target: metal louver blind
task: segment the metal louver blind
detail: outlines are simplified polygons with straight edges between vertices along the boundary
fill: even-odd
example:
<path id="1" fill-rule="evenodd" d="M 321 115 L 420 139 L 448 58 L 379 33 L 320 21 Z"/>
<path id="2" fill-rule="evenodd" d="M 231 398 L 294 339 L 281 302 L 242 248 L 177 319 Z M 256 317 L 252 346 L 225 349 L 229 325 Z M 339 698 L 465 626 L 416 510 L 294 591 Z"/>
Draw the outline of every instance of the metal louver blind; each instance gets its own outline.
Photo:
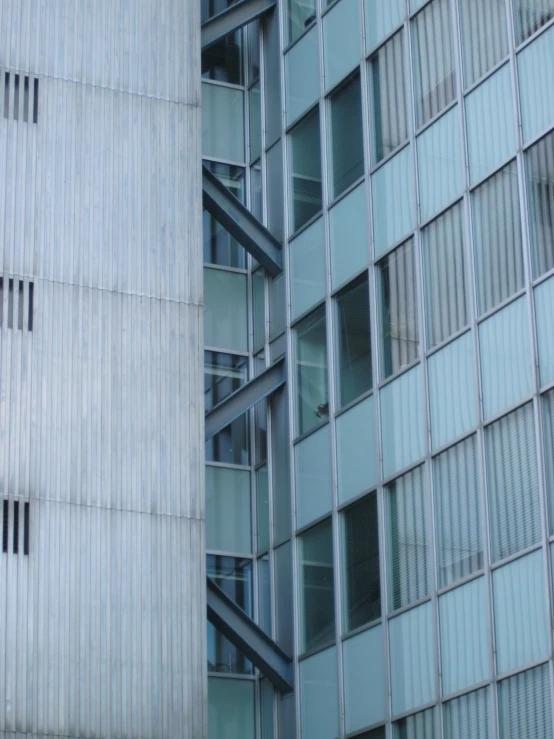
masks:
<path id="1" fill-rule="evenodd" d="M 533 277 L 538 277 L 554 267 L 554 133 L 551 133 L 528 150 L 526 157 L 532 247 Z"/>
<path id="2" fill-rule="evenodd" d="M 552 390 L 542 397 L 543 411 L 544 439 L 544 456 L 546 464 L 546 486 L 547 488 L 549 516 L 549 530 L 551 534 L 554 530 L 554 390 Z"/>
<path id="3" fill-rule="evenodd" d="M 513 0 L 516 34 L 516 43 L 519 44 L 528 38 L 554 17 L 554 0 Z"/>
<path id="4" fill-rule="evenodd" d="M 404 68 L 403 37 L 402 32 L 397 34 L 381 48 L 371 60 L 371 84 L 373 135 L 373 150 L 374 162 L 377 163 L 405 141 L 408 136 Z"/>
<path id="5" fill-rule="evenodd" d="M 449 0 L 433 0 L 413 21 L 415 95 L 417 126 L 421 126 L 436 115 L 454 99 L 456 92 L 456 80 L 452 44 L 452 27 Z"/>
<path id="6" fill-rule="evenodd" d="M 472 436 L 437 456 L 434 461 L 434 481 L 438 544 L 439 587 L 443 587 L 476 571 L 483 567 L 483 552 L 481 526 L 481 506 L 479 493 L 478 470 L 476 455 L 476 437 Z"/>
<path id="7" fill-rule="evenodd" d="M 466 89 L 483 76 L 508 54 L 508 43 L 505 0 L 462 0 L 460 6 L 462 34 L 462 45 L 464 68 L 465 85 Z"/>
<path id="8" fill-rule="evenodd" d="M 550 682 L 548 665 L 543 665 L 516 675 L 499 683 L 499 714 L 500 736 L 504 739 L 549 739 L 552 735 L 552 726 L 550 692 Z"/>
<path id="9" fill-rule="evenodd" d="M 485 313 L 522 288 L 524 283 L 524 273 L 522 247 L 521 224 L 516 162 L 512 162 L 474 191 L 472 198 L 474 221 L 475 258 L 477 277 L 477 291 L 479 314 Z"/>
<path id="10" fill-rule="evenodd" d="M 540 541 L 540 506 L 533 408 L 532 404 L 527 404 L 490 425 L 486 430 L 487 475 L 489 488 L 492 548 L 493 562 L 512 555 Z"/>
<path id="11" fill-rule="evenodd" d="M 428 542 L 423 467 L 418 467 L 396 480 L 387 487 L 389 526 L 389 568 L 391 580 L 390 595 L 390 610 L 396 610 L 426 595 L 428 591 Z"/>
<path id="12" fill-rule="evenodd" d="M 345 510 L 344 519 L 346 602 L 346 629 L 350 631 L 381 616 L 379 564 L 379 541 L 376 493 L 374 493 Z"/>
<path id="13" fill-rule="evenodd" d="M 331 126 L 333 179 L 333 197 L 337 197 L 351 184 L 363 175 L 364 168 L 362 121 L 360 76 L 356 75 L 331 97 Z"/>
<path id="14" fill-rule="evenodd" d="M 333 560 L 331 519 L 329 519 L 314 527 L 302 535 L 302 571 L 304 638 L 303 649 L 306 651 L 333 640 L 335 636 Z"/>
<path id="15" fill-rule="evenodd" d="M 490 705 L 489 688 L 483 689 L 464 695 L 445 704 L 443 710 L 444 739 L 490 739 L 491 735 Z"/>
<path id="16" fill-rule="evenodd" d="M 393 735 L 394 739 L 434 739 L 435 735 L 435 728 L 434 709 L 432 708 L 407 717 L 393 725 Z"/>
<path id="17" fill-rule="evenodd" d="M 422 233 L 425 265 L 425 296 L 427 308 L 427 340 L 430 348 L 440 343 L 467 325 L 468 319 L 467 280 L 466 275 L 463 236 L 462 206 L 460 202 L 434 221 Z"/>

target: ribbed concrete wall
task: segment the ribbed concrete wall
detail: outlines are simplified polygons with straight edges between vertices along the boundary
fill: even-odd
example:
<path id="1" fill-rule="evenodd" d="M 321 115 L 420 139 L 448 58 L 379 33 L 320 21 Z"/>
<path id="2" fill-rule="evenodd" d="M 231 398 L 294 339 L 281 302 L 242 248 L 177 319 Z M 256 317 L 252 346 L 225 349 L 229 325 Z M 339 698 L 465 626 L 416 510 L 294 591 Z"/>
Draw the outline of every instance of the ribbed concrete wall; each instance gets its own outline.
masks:
<path id="1" fill-rule="evenodd" d="M 0 522 L 7 512 L 5 551 L 0 554 L 0 739 L 40 735 L 78 737 L 181 737 L 201 739 L 206 735 L 202 348 L 199 3 L 171 0 L 0 0 L 0 278 Z M 28 554 L 23 552 L 24 502 L 29 503 Z M 32 123 L 34 78 L 39 80 L 38 123 Z M 24 76 L 29 75 L 28 120 L 24 121 Z M 18 552 L 14 553 L 15 503 L 19 509 Z"/>

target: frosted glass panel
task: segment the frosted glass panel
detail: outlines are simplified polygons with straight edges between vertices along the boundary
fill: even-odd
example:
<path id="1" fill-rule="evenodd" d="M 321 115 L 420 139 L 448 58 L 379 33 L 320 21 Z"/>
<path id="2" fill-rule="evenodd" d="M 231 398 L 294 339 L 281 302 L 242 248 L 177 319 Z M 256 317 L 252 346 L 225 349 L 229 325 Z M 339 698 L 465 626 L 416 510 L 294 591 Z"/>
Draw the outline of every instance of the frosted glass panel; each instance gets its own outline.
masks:
<path id="1" fill-rule="evenodd" d="M 339 0 L 336 6 L 328 13 L 323 18 L 325 89 L 328 90 L 340 81 L 360 60 L 359 4 L 357 0 Z"/>
<path id="2" fill-rule="evenodd" d="M 227 552 L 247 553 L 251 552 L 251 526 L 250 475 L 248 471 L 206 466 L 205 470 L 206 478 L 206 549 Z"/>
<path id="3" fill-rule="evenodd" d="M 552 63 L 552 49 L 554 45 L 554 28 L 550 28 L 536 39 L 517 56 L 524 143 L 528 142 L 543 131 L 554 124 L 554 67 Z"/>
<path id="4" fill-rule="evenodd" d="M 508 42 L 505 0 L 463 0 L 459 6 L 462 35 L 462 50 L 463 56 L 465 89 L 473 84 L 503 59 L 508 54 Z"/>
<path id="5" fill-rule="evenodd" d="M 424 439 L 424 417 L 421 382 L 421 369 L 419 365 L 385 386 L 381 391 L 381 416 L 383 455 L 383 473 L 386 478 L 423 456 L 425 448 Z"/>
<path id="6" fill-rule="evenodd" d="M 291 310 L 293 319 L 306 311 L 325 296 L 325 257 L 323 219 L 319 219 L 289 244 L 289 259 L 291 274 Z"/>
<path id="7" fill-rule="evenodd" d="M 386 163 L 372 176 L 372 180 L 375 257 L 379 256 L 409 233 L 415 226 L 415 201 L 413 189 L 413 165 L 411 147 L 407 146 Z"/>
<path id="8" fill-rule="evenodd" d="M 544 453 L 546 472 L 546 485 L 548 501 L 549 525 L 549 530 L 551 534 L 554 530 L 554 389 L 544 395 L 541 400 L 542 405 L 544 443 Z"/>
<path id="9" fill-rule="evenodd" d="M 532 251 L 533 276 L 538 277 L 554 268 L 554 132 L 552 132 L 540 140 L 526 152 L 525 157 L 526 163 L 527 187 L 529 206 L 529 221 Z"/>
<path id="10" fill-rule="evenodd" d="M 317 30 L 314 26 L 299 42 L 292 47 L 285 57 L 286 97 L 286 119 L 288 125 L 316 102 L 320 94 L 319 55 Z"/>
<path id="11" fill-rule="evenodd" d="M 363 727 L 377 723 L 385 719 L 386 709 L 383 638 L 383 627 L 380 625 L 343 642 L 345 719 L 347 734 Z"/>
<path id="12" fill-rule="evenodd" d="M 539 358 L 540 380 L 541 386 L 551 383 L 554 379 L 554 343 L 552 339 L 554 308 L 554 278 L 551 278 L 537 287 L 534 292 L 536 316 L 538 347 Z"/>
<path id="13" fill-rule="evenodd" d="M 393 739 L 435 739 L 436 735 L 435 728 L 435 710 L 432 708 L 410 715 L 393 724 Z M 383 733 L 383 739 L 385 738 Z"/>
<path id="14" fill-rule="evenodd" d="M 365 183 L 362 183 L 334 206 L 329 212 L 330 224 L 331 279 L 333 289 L 361 270 L 368 264 L 369 256 L 369 242 Z"/>
<path id="15" fill-rule="evenodd" d="M 247 294 L 246 275 L 208 268 L 204 268 L 204 320 L 205 346 L 224 350 L 246 352 L 248 348 L 247 323 Z"/>
<path id="16" fill-rule="evenodd" d="M 202 156 L 242 163 L 245 161 L 244 120 L 244 94 L 242 90 L 225 86 L 207 83 L 202 83 Z"/>
<path id="17" fill-rule="evenodd" d="M 550 739 L 552 735 L 552 722 L 549 665 L 542 665 L 532 669 L 518 674 L 500 683 L 498 689 L 500 735 L 502 739 Z"/>
<path id="18" fill-rule="evenodd" d="M 402 23 L 405 13 L 404 4 L 404 0 L 388 0 L 386 3 L 381 0 L 364 0 L 366 43 L 366 51 L 370 51 L 374 47 L 398 26 Z"/>
<path id="19" fill-rule="evenodd" d="M 391 673 L 392 705 L 393 714 L 398 714 L 432 701 L 435 697 L 434 654 L 432 622 L 432 603 L 426 603 L 389 621 L 389 634 Z"/>
<path id="20" fill-rule="evenodd" d="M 254 739 L 255 735 L 254 688 L 256 684 L 252 681 L 216 678 L 210 677 L 208 681 L 208 702 L 209 706 L 208 727 L 208 739 Z"/>
<path id="21" fill-rule="evenodd" d="M 338 484 L 339 501 L 343 502 L 375 485 L 377 478 L 377 458 L 375 434 L 374 399 L 372 395 L 336 419 Z"/>
<path id="22" fill-rule="evenodd" d="M 301 724 L 303 739 L 335 739 L 339 734 L 337 659 L 336 648 L 334 647 L 302 661 L 299 666 L 300 674 Z"/>
<path id="23" fill-rule="evenodd" d="M 444 739 L 489 739 L 493 736 L 490 715 L 490 688 L 485 688 L 464 695 L 443 705 L 443 719 Z"/>
<path id="24" fill-rule="evenodd" d="M 505 65 L 466 97 L 466 110 L 470 181 L 474 183 L 516 153 L 516 137 L 510 69 L 509 65 Z"/>
<path id="25" fill-rule="evenodd" d="M 311 522 L 331 509 L 332 502 L 331 483 L 331 467 L 330 426 L 326 425 L 297 444 L 295 448 L 295 463 L 297 515 L 297 527 L 299 528 Z"/>
<path id="26" fill-rule="evenodd" d="M 468 431 L 476 425 L 476 401 L 472 333 L 468 332 L 430 357 L 428 361 L 432 448 L 436 449 Z"/>
<path id="27" fill-rule="evenodd" d="M 488 656 L 489 651 L 487 621 L 485 581 L 482 577 L 449 592 L 439 598 L 439 607 L 442 677 L 442 694 L 447 695 L 480 682 L 489 677 Z"/>
<path id="28" fill-rule="evenodd" d="M 459 194 L 463 188 L 463 170 L 461 150 L 459 108 L 455 106 L 418 137 L 417 142 L 420 198 L 420 220 L 425 221 L 445 206 Z"/>
<path id="29" fill-rule="evenodd" d="M 501 674 L 548 656 L 548 641 L 547 610 L 542 550 L 538 550 L 505 566 L 493 571 L 493 585 L 497 664 L 497 673 Z"/>
<path id="30" fill-rule="evenodd" d="M 484 412 L 485 418 L 489 418 L 514 404 L 532 392 L 532 370 L 527 309 L 525 299 L 521 298 L 480 324 L 479 330 L 481 351 L 481 366 Z"/>

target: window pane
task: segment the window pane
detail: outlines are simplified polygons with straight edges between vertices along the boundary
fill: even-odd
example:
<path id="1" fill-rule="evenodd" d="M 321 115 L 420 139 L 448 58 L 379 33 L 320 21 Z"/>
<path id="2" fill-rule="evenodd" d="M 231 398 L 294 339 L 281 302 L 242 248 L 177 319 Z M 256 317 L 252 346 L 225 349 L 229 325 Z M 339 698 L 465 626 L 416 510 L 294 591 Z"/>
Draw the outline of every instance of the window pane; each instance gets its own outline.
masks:
<path id="1" fill-rule="evenodd" d="M 334 585 L 332 531 L 331 520 L 328 519 L 304 533 L 300 538 L 301 582 L 301 613 L 302 651 L 308 651 L 335 639 Z"/>
<path id="2" fill-rule="evenodd" d="M 554 389 L 542 397 L 543 422 L 544 434 L 544 452 L 546 472 L 546 484 L 549 509 L 549 530 L 551 534 L 554 532 Z"/>
<path id="3" fill-rule="evenodd" d="M 271 146 L 281 137 L 282 127 L 281 72 L 281 44 L 280 25 L 281 13 L 267 13 L 263 21 L 263 47 L 264 67 L 265 89 L 273 91 L 271 95 L 264 95 L 265 123 L 265 144 L 267 148 Z"/>
<path id="4" fill-rule="evenodd" d="M 402 23 L 405 15 L 404 0 L 389 0 L 385 3 L 381 0 L 364 0 L 366 43 L 366 51 L 370 51 L 374 47 L 391 32 Z"/>
<path id="5" fill-rule="evenodd" d="M 434 739 L 435 735 L 435 722 L 434 709 L 431 708 L 425 711 L 411 715 L 393 724 L 393 739 Z"/>
<path id="6" fill-rule="evenodd" d="M 328 424 L 307 437 L 295 446 L 296 509 L 297 528 L 305 526 L 329 511 L 332 507 L 331 456 L 330 428 Z"/>
<path id="7" fill-rule="evenodd" d="M 330 98 L 331 113 L 330 117 L 331 163 L 331 185 L 332 197 L 337 197 L 350 185 L 361 177 L 364 173 L 364 164 L 360 78 L 357 74 L 335 93 Z"/>
<path id="8" fill-rule="evenodd" d="M 342 292 L 336 300 L 337 309 L 338 359 L 338 377 L 339 407 L 344 406 L 372 387 L 370 332 L 368 279 L 366 273 L 362 278 L 356 281 L 353 286 Z"/>
<path id="9" fill-rule="evenodd" d="M 293 635 L 294 631 L 293 618 L 293 584 L 292 545 L 290 541 L 274 550 L 274 561 L 276 625 L 276 642 L 287 654 L 293 654 Z"/>
<path id="10" fill-rule="evenodd" d="M 386 711 L 383 635 L 383 626 L 379 625 L 345 641 L 343 645 L 345 720 L 347 733 L 385 720 Z M 358 739 L 364 739 L 365 734 Z"/>
<path id="11" fill-rule="evenodd" d="M 283 238 L 284 226 L 284 208 L 283 193 L 284 189 L 283 174 L 282 147 L 281 139 L 272 148 L 267 151 L 266 158 L 267 207 L 268 223 L 268 228 L 273 235 L 281 242 Z"/>
<path id="12" fill-rule="evenodd" d="M 286 388 L 281 388 L 272 393 L 270 398 L 271 414 L 271 436 L 272 456 L 273 460 L 279 460 L 279 464 L 273 464 L 273 527 L 274 545 L 280 544 L 291 536 L 291 507 L 289 429 L 288 393 Z"/>
<path id="13" fill-rule="evenodd" d="M 332 289 L 334 289 L 358 272 L 369 263 L 369 241 L 367 217 L 366 186 L 363 182 L 329 210 L 330 232 L 331 273 Z M 348 232 L 348 239 L 346 243 L 344 236 Z"/>
<path id="14" fill-rule="evenodd" d="M 265 465 L 256 471 L 257 510 L 257 552 L 264 551 L 269 548 L 269 486 L 267 465 Z"/>
<path id="15" fill-rule="evenodd" d="M 485 579 L 481 577 L 451 591 L 439 598 L 440 639 L 441 646 L 442 684 L 443 696 L 482 682 L 490 675 L 486 600 Z"/>
<path id="16" fill-rule="evenodd" d="M 470 181 L 473 184 L 500 165 L 511 156 L 515 155 L 517 147 L 513 105 L 512 84 L 509 64 L 504 66 L 465 97 Z"/>
<path id="17" fill-rule="evenodd" d="M 423 132 L 417 139 L 418 160 L 419 164 L 420 219 L 424 221 L 440 210 L 451 201 L 462 191 L 464 183 L 460 133 L 459 107 L 455 106 Z"/>
<path id="18" fill-rule="evenodd" d="M 501 682 L 498 689 L 500 733 L 503 739 L 550 739 L 552 734 L 551 699 L 549 670 L 548 665 L 542 665 L 531 670 L 521 673 Z"/>
<path id="19" fill-rule="evenodd" d="M 466 89 L 483 76 L 506 56 L 508 52 L 508 43 L 505 0 L 489 0 L 485 3 L 480 0 L 462 0 L 459 6 L 461 18 L 462 36 L 462 48 L 464 68 L 464 80 Z"/>
<path id="20" fill-rule="evenodd" d="M 383 473 L 386 478 L 423 456 L 425 450 L 423 424 L 424 418 L 421 379 L 421 367 L 417 366 L 397 379 L 385 386 L 380 392 L 383 457 Z"/>
<path id="21" fill-rule="evenodd" d="M 245 159 L 244 91 L 240 89 L 209 83 L 202 83 L 202 153 L 204 157 L 227 160 L 238 163 L 243 163 Z"/>
<path id="22" fill-rule="evenodd" d="M 256 684 L 252 681 L 209 677 L 208 685 L 209 719 L 208 718 L 209 739 L 254 739 L 255 734 L 254 688 Z"/>
<path id="23" fill-rule="evenodd" d="M 493 571 L 493 587 L 496 647 L 497 674 L 501 674 L 547 657 L 549 653 L 547 615 L 548 611 L 544 577 L 544 567 L 542 550 L 538 550 Z"/>
<path id="24" fill-rule="evenodd" d="M 360 61 L 359 5 L 358 0 L 341 0 L 323 17 L 324 60 L 325 76 L 325 90 L 329 90 L 341 80 Z"/>
<path id="25" fill-rule="evenodd" d="M 290 134 L 292 158 L 292 225 L 293 231 L 297 230 L 313 216 L 321 210 L 322 206 L 321 160 L 319 118 L 319 112 L 317 108 L 293 128 Z M 283 193 L 279 193 L 280 198 Z"/>
<path id="26" fill-rule="evenodd" d="M 490 710 L 490 692 L 488 688 L 483 689 L 464 695 L 443 705 L 443 719 L 444 739 L 491 739 L 492 733 Z"/>
<path id="27" fill-rule="evenodd" d="M 206 478 L 206 549 L 227 552 L 251 553 L 251 528 L 250 475 L 249 471 L 206 466 L 205 470 Z"/>
<path id="28" fill-rule="evenodd" d="M 449 0 L 434 0 L 412 21 L 414 61 L 416 119 L 418 128 L 437 114 L 453 100 L 456 94 L 456 77 L 453 54 L 451 13 Z"/>
<path id="29" fill-rule="evenodd" d="M 484 415 L 489 418 L 518 402 L 532 392 L 532 367 L 530 349 L 529 328 L 526 303 L 524 298 L 520 298 L 482 323 L 479 328 Z"/>
<path id="30" fill-rule="evenodd" d="M 417 297 L 417 272 L 414 242 L 410 240 L 383 259 L 379 265 L 380 277 L 381 325 L 382 376 L 385 378 L 397 372 L 403 367 L 410 364 L 418 358 L 419 348 L 419 339 Z"/>
<path id="31" fill-rule="evenodd" d="M 233 392 L 240 388 L 248 380 L 247 363 L 247 358 L 218 352 L 204 351 L 204 404 L 205 412 L 209 411 Z M 232 464 L 249 464 L 248 417 L 244 414 L 206 442 L 205 449 L 206 460 Z"/>
<path id="32" fill-rule="evenodd" d="M 302 739 L 335 739 L 339 732 L 337 659 L 336 648 L 333 647 L 302 661 L 299 666 L 300 672 L 300 686 Z"/>
<path id="33" fill-rule="evenodd" d="M 552 325 L 554 313 L 554 277 L 542 283 L 534 290 L 536 317 L 539 361 L 540 375 L 540 385 L 546 385 L 554 380 L 554 344 L 552 341 Z"/>
<path id="34" fill-rule="evenodd" d="M 540 503 L 533 407 L 527 404 L 490 425 L 485 431 L 488 482 L 490 499 L 490 512 L 492 559 L 496 561 L 516 553 L 540 541 Z"/>
<path id="35" fill-rule="evenodd" d="M 322 307 L 303 320 L 296 328 L 296 348 L 298 433 L 303 434 L 327 418 L 329 414 L 328 395 L 328 378 L 326 332 L 325 309 Z"/>
<path id="36" fill-rule="evenodd" d="M 476 437 L 472 436 L 437 456 L 433 461 L 436 514 L 438 561 L 438 577 L 439 587 L 444 587 L 483 568 L 482 519 L 476 446 Z"/>
<path id="37" fill-rule="evenodd" d="M 290 44 L 292 42 L 297 39 L 316 17 L 315 0 L 288 0 L 288 40 Z"/>
<path id="38" fill-rule="evenodd" d="M 238 85 L 243 85 L 243 63 L 242 38 L 240 31 L 236 31 L 219 40 L 204 50 L 201 55 L 202 73 L 202 78 Z M 231 3 L 218 4 L 220 13 L 228 7 Z"/>
<path id="39" fill-rule="evenodd" d="M 219 223 L 214 217 L 204 210 L 203 215 L 203 254 L 204 262 L 218 265 L 245 269 L 245 250 Z M 226 164 L 207 161 L 203 162 L 231 192 L 236 197 L 243 203 L 245 194 L 244 183 L 244 168 Z"/>
<path id="40" fill-rule="evenodd" d="M 554 122 L 554 68 L 551 63 L 554 40 L 554 28 L 551 27 L 525 48 L 517 57 L 519 74 L 521 107 L 524 143 L 528 142 L 543 131 L 547 130 Z"/>
<path id="41" fill-rule="evenodd" d="M 343 502 L 354 496 L 367 490 L 375 485 L 377 480 L 377 454 L 375 436 L 374 396 L 370 396 L 339 416 L 336 420 L 338 489 L 339 501 Z"/>
<path id="42" fill-rule="evenodd" d="M 291 284 L 291 312 L 293 320 L 325 297 L 326 285 L 325 253 L 323 219 L 319 219 L 292 241 L 289 245 L 289 257 Z"/>
<path id="43" fill-rule="evenodd" d="M 319 51 L 317 29 L 313 28 L 310 32 L 305 35 L 299 42 L 292 47 L 285 57 L 287 118 L 288 125 L 315 103 L 320 94 Z M 302 74 L 297 73 L 302 69 Z"/>
<path id="44" fill-rule="evenodd" d="M 526 154 L 527 186 L 529 205 L 529 214 L 532 249 L 533 274 L 535 278 L 554 268 L 554 133 L 551 133 L 529 149 Z"/>
<path id="45" fill-rule="evenodd" d="M 477 399 L 476 395 L 472 333 L 468 332 L 431 356 L 428 361 L 429 392 L 432 450 L 437 449 L 470 430 L 477 424 Z"/>
<path id="46" fill-rule="evenodd" d="M 398 714 L 423 705 L 433 700 L 435 693 L 433 634 L 432 615 L 432 606 L 430 602 L 410 610 L 392 619 L 389 623 L 389 633 L 392 703 L 393 714 Z M 406 732 L 395 736 L 410 739 L 415 736 L 419 739 L 430 739 L 434 736 L 433 723 L 430 716 L 424 719 L 422 715 L 418 720 L 415 716 L 404 720 L 404 729 L 401 722 L 396 725 L 398 730 Z"/>
<path id="47" fill-rule="evenodd" d="M 269 636 L 271 636 L 271 624 L 272 620 L 271 613 L 271 591 L 269 559 L 267 554 L 257 560 L 258 582 L 258 594 L 259 624 L 261 629 Z"/>
<path id="48" fill-rule="evenodd" d="M 423 597 L 428 594 L 428 541 L 427 508 L 423 467 L 418 467 L 386 486 L 389 575 L 389 610 L 395 610 Z"/>
<path id="49" fill-rule="evenodd" d="M 274 689 L 270 681 L 266 679 L 260 681 L 261 697 L 261 739 L 274 739 L 273 716 L 274 712 L 273 708 L 274 696 Z"/>
<path id="50" fill-rule="evenodd" d="M 277 278 L 269 280 L 269 338 L 271 342 L 286 330 L 286 308 L 285 285 L 284 275 L 282 274 Z"/>
<path id="51" fill-rule="evenodd" d="M 447 211 L 422 231 L 425 285 L 425 292 L 428 344 L 430 348 L 440 343 L 467 325 L 468 321 L 468 293 L 465 256 L 464 250 L 463 212 L 461 202 Z"/>
<path id="52" fill-rule="evenodd" d="M 350 631 L 381 616 L 379 560 L 379 541 L 377 503 L 377 495 L 373 493 L 361 501 L 346 509 L 343 516 L 344 530 L 344 576 L 345 598 L 345 631 Z"/>
<path id="53" fill-rule="evenodd" d="M 477 292 L 479 312 L 483 313 L 488 311 L 523 287 L 524 279 L 520 210 L 516 162 L 513 162 L 474 191 L 472 195 L 475 253 L 475 261 L 477 276 Z"/>
<path id="54" fill-rule="evenodd" d="M 258 80 L 249 90 L 249 104 L 250 108 L 249 112 L 250 128 L 250 162 L 255 160 L 261 155 L 261 99 L 260 84 Z"/>
<path id="55" fill-rule="evenodd" d="M 413 165 L 411 147 L 407 146 L 383 165 L 372 177 L 372 199 L 375 257 L 380 256 L 414 228 L 415 222 L 415 204 L 413 174 Z"/>
<path id="56" fill-rule="evenodd" d="M 248 348 L 247 315 L 247 290 L 246 275 L 204 267 L 204 293 L 205 297 L 204 316 L 205 345 L 223 350 L 247 352 Z"/>
<path id="57" fill-rule="evenodd" d="M 253 309 L 254 351 L 262 348 L 265 342 L 265 276 L 263 270 L 258 270 L 252 274 Z"/>
<path id="58" fill-rule="evenodd" d="M 398 33 L 380 49 L 370 61 L 369 68 L 372 132 L 372 144 L 373 162 L 377 163 L 390 153 L 407 139 L 408 133 L 404 68 L 403 33 Z"/>
<path id="59" fill-rule="evenodd" d="M 554 16 L 554 0 L 512 0 L 514 13 L 514 22 L 516 34 L 516 43 L 519 44 L 532 35 L 540 28 L 551 20 Z"/>

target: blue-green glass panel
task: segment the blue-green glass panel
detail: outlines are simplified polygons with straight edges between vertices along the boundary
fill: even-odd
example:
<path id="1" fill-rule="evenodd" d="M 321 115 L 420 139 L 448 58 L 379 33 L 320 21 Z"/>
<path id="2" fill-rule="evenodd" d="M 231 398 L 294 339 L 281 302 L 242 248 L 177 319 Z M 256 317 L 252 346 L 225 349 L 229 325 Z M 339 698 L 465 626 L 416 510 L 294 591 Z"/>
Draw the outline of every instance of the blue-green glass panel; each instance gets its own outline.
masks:
<path id="1" fill-rule="evenodd" d="M 404 0 L 388 0 L 384 3 L 383 0 L 365 0 L 364 4 L 366 43 L 366 51 L 370 51 L 374 47 L 402 23 L 405 13 Z"/>
<path id="2" fill-rule="evenodd" d="M 375 252 L 375 257 L 379 256 L 414 229 L 415 221 L 415 205 L 412 156 L 411 147 L 407 146 L 381 167 L 372 177 L 372 188 Z"/>
<path id="3" fill-rule="evenodd" d="M 295 448 L 296 507 L 297 523 L 298 528 L 302 527 L 329 511 L 332 505 L 330 432 L 328 424 L 297 444 Z"/>
<path id="4" fill-rule="evenodd" d="M 337 451 L 338 483 L 339 500 L 343 502 L 372 487 L 376 484 L 377 476 L 377 460 L 375 435 L 374 396 L 371 396 L 338 417 L 336 421 Z"/>
<path id="5" fill-rule="evenodd" d="M 247 314 L 247 286 L 245 274 L 204 267 L 204 294 L 205 298 L 204 321 L 205 346 L 221 350 L 244 352 L 248 349 Z"/>
<path id="6" fill-rule="evenodd" d="M 482 323 L 479 328 L 484 419 L 487 419 L 508 408 L 531 393 L 533 376 L 527 307 L 525 299 L 520 298 Z"/>
<path id="7" fill-rule="evenodd" d="M 466 97 L 466 111 L 470 183 L 476 182 L 500 165 L 511 156 L 515 155 L 517 146 L 510 67 L 507 63 Z"/>
<path id="8" fill-rule="evenodd" d="M 208 83 L 202 83 L 202 156 L 207 157 L 241 163 L 245 162 L 245 146 L 244 93 L 242 89 Z"/>
<path id="9" fill-rule="evenodd" d="M 285 57 L 286 103 L 286 115 L 288 125 L 314 104 L 320 96 L 319 54 L 317 28 L 314 27 L 296 44 L 290 50 Z"/>
<path id="10" fill-rule="evenodd" d="M 539 359 L 540 381 L 541 386 L 551 383 L 554 379 L 554 343 L 553 339 L 554 327 L 554 277 L 542 283 L 534 290 Z"/>
<path id="11" fill-rule="evenodd" d="M 299 316 L 325 297 L 325 253 L 323 220 L 319 219 L 292 241 L 289 246 L 289 257 L 291 280 L 291 311 L 293 319 Z"/>
<path id="12" fill-rule="evenodd" d="M 424 417 L 421 381 L 421 366 L 416 366 L 388 384 L 381 391 L 381 417 L 383 456 L 383 475 L 388 477 L 422 457 L 425 451 L 424 434 Z"/>
<path id="13" fill-rule="evenodd" d="M 303 739 L 335 739 L 339 733 L 337 659 L 336 648 L 332 647 L 301 662 L 299 667 L 300 678 L 301 722 Z"/>
<path id="14" fill-rule="evenodd" d="M 360 28 L 359 5 L 358 0 L 341 0 L 323 17 L 324 68 L 325 74 L 325 89 L 329 90 L 337 84 L 360 60 Z"/>
<path id="15" fill-rule="evenodd" d="M 420 199 L 420 218 L 423 222 L 440 210 L 456 197 L 463 188 L 463 171 L 460 132 L 459 107 L 455 106 L 418 137 L 417 141 Z"/>
<path id="16" fill-rule="evenodd" d="M 476 401 L 472 334 L 468 332 L 431 356 L 428 361 L 432 448 L 436 449 L 468 431 L 476 425 Z"/>
<path id="17" fill-rule="evenodd" d="M 383 626 L 379 625 L 345 641 L 343 645 L 344 677 L 345 723 L 346 732 L 349 733 L 384 720 L 386 715 L 385 677 L 384 668 Z"/>
<path id="18" fill-rule="evenodd" d="M 366 184 L 362 183 L 336 204 L 329 212 L 330 226 L 331 280 L 333 289 L 346 281 L 350 277 L 358 273 L 369 263 L 369 241 L 366 198 Z"/>
<path id="19" fill-rule="evenodd" d="M 539 36 L 520 53 L 517 58 L 518 64 L 522 122 L 524 143 L 526 143 L 554 124 L 554 66 L 552 62 L 554 42 L 554 27 L 552 27 Z"/>
<path id="20" fill-rule="evenodd" d="M 208 739 L 254 739 L 255 733 L 254 688 L 256 684 L 252 681 L 210 677 L 208 681 Z"/>

